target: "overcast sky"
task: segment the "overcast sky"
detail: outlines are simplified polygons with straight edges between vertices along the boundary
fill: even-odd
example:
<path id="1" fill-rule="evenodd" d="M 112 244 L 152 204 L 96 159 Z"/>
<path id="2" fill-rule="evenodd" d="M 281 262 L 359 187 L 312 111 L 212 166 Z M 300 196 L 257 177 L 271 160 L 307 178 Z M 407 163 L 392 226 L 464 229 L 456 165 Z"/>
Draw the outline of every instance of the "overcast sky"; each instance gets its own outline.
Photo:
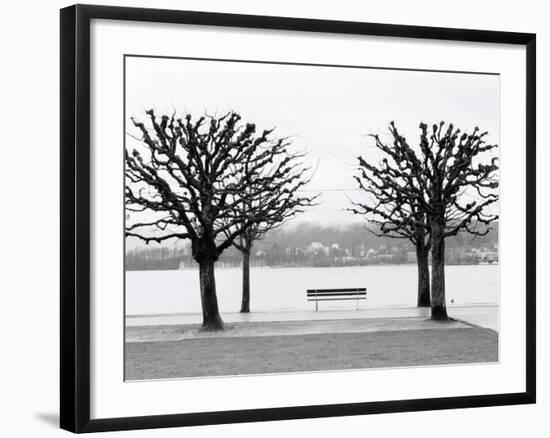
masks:
<path id="1" fill-rule="evenodd" d="M 355 199 L 360 196 L 351 177 L 356 167 L 356 157 L 360 154 L 372 162 L 379 162 L 381 158 L 367 134 L 372 133 L 386 134 L 388 124 L 392 119 L 411 144 L 417 144 L 420 120 L 430 124 L 445 120 L 464 130 L 477 126 L 489 132 L 488 142 L 499 143 L 499 76 L 492 75 L 383 70 L 368 68 L 345 68 L 170 59 L 128 57 L 126 61 L 126 116 L 144 119 L 144 111 L 152 107 L 158 113 L 190 113 L 194 115 L 221 113 L 233 110 L 241 114 L 243 121 L 256 123 L 259 129 L 276 127 L 275 135 L 292 136 L 294 147 L 309 150 L 308 164 L 317 169 L 308 189 L 322 192 L 320 205 L 296 218 L 293 222 L 312 221 L 324 224 L 345 224 L 361 220 L 343 210 L 350 205 L 347 196 Z M 130 147 L 133 140 L 127 137 Z"/>

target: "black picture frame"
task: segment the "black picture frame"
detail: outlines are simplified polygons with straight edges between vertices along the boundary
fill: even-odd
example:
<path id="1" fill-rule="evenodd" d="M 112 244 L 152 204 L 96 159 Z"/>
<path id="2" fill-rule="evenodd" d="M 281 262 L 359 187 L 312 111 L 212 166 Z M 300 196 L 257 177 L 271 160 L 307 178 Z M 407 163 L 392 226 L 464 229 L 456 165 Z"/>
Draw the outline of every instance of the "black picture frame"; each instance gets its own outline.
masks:
<path id="1" fill-rule="evenodd" d="M 81 5 L 75 5 L 60 10 L 60 65 L 61 195 L 60 327 L 60 427 L 76 433 L 261 421 L 413 411 L 536 403 L 536 320 L 535 303 L 536 281 L 536 189 L 535 185 L 536 141 L 536 34 L 351 22 L 152 9 Z M 447 40 L 466 42 L 502 43 L 526 46 L 526 152 L 527 156 L 526 205 L 526 357 L 525 392 L 437 398 L 275 408 L 116 418 L 90 419 L 90 164 L 90 23 L 92 19 L 124 20 L 161 23 L 172 23 L 344 34 Z"/>

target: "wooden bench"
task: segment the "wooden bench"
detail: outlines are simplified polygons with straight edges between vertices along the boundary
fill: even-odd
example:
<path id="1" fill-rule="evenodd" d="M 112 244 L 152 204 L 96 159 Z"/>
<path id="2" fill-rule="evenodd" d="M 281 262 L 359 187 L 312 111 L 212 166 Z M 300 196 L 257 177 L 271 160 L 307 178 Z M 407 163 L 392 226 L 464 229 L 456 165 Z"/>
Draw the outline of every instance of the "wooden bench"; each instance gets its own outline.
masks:
<path id="1" fill-rule="evenodd" d="M 318 311 L 318 305 L 319 301 L 352 300 L 356 300 L 358 309 L 359 304 L 359 300 L 366 300 L 366 288 L 347 288 L 343 289 L 307 289 L 307 301 L 315 301 L 315 310 Z"/>

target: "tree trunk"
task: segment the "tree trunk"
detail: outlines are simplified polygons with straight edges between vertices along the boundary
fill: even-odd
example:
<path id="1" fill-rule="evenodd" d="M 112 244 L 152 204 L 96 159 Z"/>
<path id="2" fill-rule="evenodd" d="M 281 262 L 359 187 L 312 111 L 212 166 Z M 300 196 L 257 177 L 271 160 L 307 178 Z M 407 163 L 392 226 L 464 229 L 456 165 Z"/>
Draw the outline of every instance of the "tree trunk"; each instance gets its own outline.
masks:
<path id="1" fill-rule="evenodd" d="M 448 317 L 446 309 L 445 288 L 445 244 L 443 232 L 443 226 L 437 222 L 431 224 L 432 246 L 432 286 L 431 319 L 434 320 L 447 321 Z"/>
<path id="2" fill-rule="evenodd" d="M 422 243 L 418 243 L 416 246 L 417 263 L 418 271 L 418 288 L 417 307 L 430 307 L 431 303 L 430 294 L 430 278 L 428 258 L 429 252 L 428 248 Z"/>
<path id="3" fill-rule="evenodd" d="M 217 298 L 216 293 L 216 288 L 214 272 L 214 265 L 215 261 L 212 259 L 205 259 L 200 261 L 200 284 L 203 319 L 202 330 L 210 331 L 223 330 L 223 322 L 219 313 Z"/>
<path id="4" fill-rule="evenodd" d="M 242 251 L 243 259 L 242 282 L 242 299 L 240 313 L 250 313 L 250 251 Z"/>

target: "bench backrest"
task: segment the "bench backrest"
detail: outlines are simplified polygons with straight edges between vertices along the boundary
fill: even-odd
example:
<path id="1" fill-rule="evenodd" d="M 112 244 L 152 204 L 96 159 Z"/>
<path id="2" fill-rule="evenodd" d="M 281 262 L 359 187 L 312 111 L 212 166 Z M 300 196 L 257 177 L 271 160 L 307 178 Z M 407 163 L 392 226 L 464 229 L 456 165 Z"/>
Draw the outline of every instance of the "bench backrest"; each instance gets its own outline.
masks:
<path id="1" fill-rule="evenodd" d="M 366 299 L 366 288 L 346 288 L 342 289 L 307 289 L 307 299 L 329 299 L 333 300 L 340 299 Z"/>

